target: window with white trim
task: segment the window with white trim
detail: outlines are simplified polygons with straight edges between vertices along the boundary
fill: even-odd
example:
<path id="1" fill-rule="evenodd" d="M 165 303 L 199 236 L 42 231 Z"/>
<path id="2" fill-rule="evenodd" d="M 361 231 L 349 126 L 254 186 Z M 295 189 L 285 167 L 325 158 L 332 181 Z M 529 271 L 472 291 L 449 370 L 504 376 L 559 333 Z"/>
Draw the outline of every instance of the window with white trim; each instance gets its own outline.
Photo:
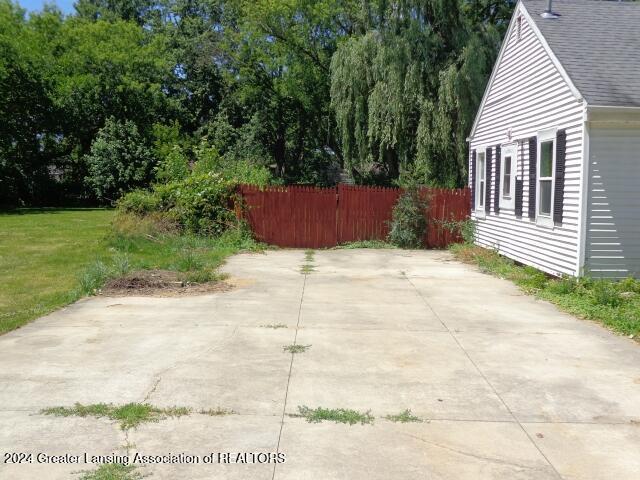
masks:
<path id="1" fill-rule="evenodd" d="M 484 151 L 477 153 L 476 174 L 476 210 L 484 212 L 485 208 L 486 182 L 486 155 Z"/>
<path id="2" fill-rule="evenodd" d="M 515 183 L 516 175 L 517 155 L 516 157 L 517 150 L 515 145 L 511 145 L 502 147 L 502 156 L 500 192 L 500 206 L 507 208 L 514 208 L 515 201 Z"/>
<path id="3" fill-rule="evenodd" d="M 555 151 L 556 131 L 547 131 L 538 135 L 538 158 L 537 179 L 538 183 L 537 188 L 537 213 L 536 218 L 543 223 L 547 223 L 552 225 L 553 207 L 553 199 L 555 187 L 555 178 L 554 174 L 555 168 Z"/>

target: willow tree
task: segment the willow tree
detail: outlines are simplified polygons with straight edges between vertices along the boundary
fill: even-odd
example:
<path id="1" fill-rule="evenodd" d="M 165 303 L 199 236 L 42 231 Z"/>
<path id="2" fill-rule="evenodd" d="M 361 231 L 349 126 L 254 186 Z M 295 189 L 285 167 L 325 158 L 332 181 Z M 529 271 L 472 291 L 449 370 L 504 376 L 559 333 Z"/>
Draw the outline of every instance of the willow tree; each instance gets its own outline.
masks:
<path id="1" fill-rule="evenodd" d="M 364 34 L 353 36 L 340 44 L 331 61 L 331 100 L 342 145 L 345 164 L 359 181 L 381 183 L 418 183 L 447 186 L 461 186 L 466 176 L 466 137 L 482 95 L 497 49 L 504 21 L 493 20 L 498 5 L 502 7 L 513 2 L 420 0 L 364 1 L 366 27 Z M 478 16 L 487 19 L 478 22 Z"/>

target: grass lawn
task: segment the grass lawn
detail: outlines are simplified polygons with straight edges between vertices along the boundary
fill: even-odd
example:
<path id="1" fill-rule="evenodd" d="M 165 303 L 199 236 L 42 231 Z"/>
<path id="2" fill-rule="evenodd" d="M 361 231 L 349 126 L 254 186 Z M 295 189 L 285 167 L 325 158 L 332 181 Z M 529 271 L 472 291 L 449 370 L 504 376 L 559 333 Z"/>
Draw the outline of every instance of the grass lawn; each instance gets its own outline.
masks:
<path id="1" fill-rule="evenodd" d="M 4 333 L 20 326 L 31 320 L 54 310 L 74 300 L 79 275 L 87 265 L 106 252 L 107 247 L 105 240 L 114 211 L 99 209 L 45 209 L 41 210 L 20 210 L 16 212 L 0 214 L 0 308 L 0 333 Z"/>
<path id="2" fill-rule="evenodd" d="M 41 210 L 24 210 L 14 213 L 0 214 L 0 275 L 3 280 L 0 284 L 0 334 L 5 333 L 82 297 L 96 292 L 108 279 L 121 277 L 133 271 L 160 269 L 178 272 L 179 279 L 191 283 L 204 283 L 218 278 L 216 270 L 227 257 L 242 250 L 258 250 L 262 248 L 242 229 L 231 229 L 218 238 L 189 235 L 181 235 L 175 232 L 158 230 L 156 223 L 150 220 L 117 215 L 113 210 L 57 209 Z"/>
<path id="3" fill-rule="evenodd" d="M 494 251 L 472 245 L 454 245 L 450 248 L 455 257 L 464 262 L 475 264 L 483 271 L 512 281 L 527 293 L 533 294 L 556 305 L 561 309 L 576 316 L 599 322 L 614 331 L 640 340 L 640 281 L 629 278 L 621 281 L 601 280 L 586 278 L 551 278 L 535 268 L 519 265 Z"/>

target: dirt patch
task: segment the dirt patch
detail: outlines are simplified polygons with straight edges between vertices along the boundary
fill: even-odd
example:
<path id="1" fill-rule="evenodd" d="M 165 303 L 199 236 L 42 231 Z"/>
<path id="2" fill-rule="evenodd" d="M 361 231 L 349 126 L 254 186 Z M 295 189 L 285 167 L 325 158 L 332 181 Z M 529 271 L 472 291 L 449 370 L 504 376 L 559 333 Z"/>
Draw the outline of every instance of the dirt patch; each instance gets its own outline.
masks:
<path id="1" fill-rule="evenodd" d="M 143 296 L 166 297 L 197 295 L 203 295 L 218 292 L 225 292 L 231 290 L 234 286 L 224 281 L 217 281 L 195 284 L 182 281 L 177 272 L 162 270 L 144 270 L 130 273 L 123 277 L 108 281 L 100 292 L 101 295 L 114 297 L 125 296 Z"/>

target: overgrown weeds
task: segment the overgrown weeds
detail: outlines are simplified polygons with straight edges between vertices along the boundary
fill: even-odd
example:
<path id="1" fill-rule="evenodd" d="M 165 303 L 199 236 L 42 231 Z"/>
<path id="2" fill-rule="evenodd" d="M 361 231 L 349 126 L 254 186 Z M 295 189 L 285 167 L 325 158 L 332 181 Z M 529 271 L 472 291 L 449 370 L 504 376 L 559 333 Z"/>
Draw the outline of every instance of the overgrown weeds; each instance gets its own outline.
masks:
<path id="1" fill-rule="evenodd" d="M 315 254 L 314 250 L 309 249 L 305 251 L 305 262 L 301 267 L 300 273 L 304 274 L 309 274 L 315 271 L 315 269 L 313 263 Z"/>
<path id="2" fill-rule="evenodd" d="M 131 403 L 120 406 L 104 403 L 88 405 L 84 405 L 77 403 L 72 407 L 54 407 L 41 410 L 41 414 L 63 417 L 69 417 L 73 416 L 82 417 L 107 418 L 119 422 L 121 429 L 126 430 L 134 428 L 143 423 L 156 422 L 171 417 L 177 417 L 189 415 L 191 411 L 189 408 L 183 407 L 160 408 L 146 403 Z"/>
<path id="3" fill-rule="evenodd" d="M 413 415 L 410 409 L 407 409 L 398 414 L 384 416 L 387 420 L 398 423 L 421 423 L 425 421 L 418 416 Z"/>
<path id="4" fill-rule="evenodd" d="M 115 218 L 108 240 L 108 254 L 97 259 L 86 268 L 79 278 L 77 296 L 96 294 L 108 280 L 125 276 L 130 272 L 142 270 L 166 270 L 178 272 L 178 280 L 188 284 L 201 284 L 224 279 L 216 270 L 228 256 L 241 251 L 261 251 L 263 246 L 254 241 L 248 228 L 241 224 L 227 230 L 217 237 L 212 237 L 178 233 L 175 228 L 161 221 L 157 222 L 153 216 L 137 218 L 133 215 L 120 213 Z"/>
<path id="5" fill-rule="evenodd" d="M 483 271 L 512 281 L 525 291 L 555 304 L 565 311 L 580 317 L 599 322 L 616 332 L 636 338 L 640 338 L 640 281 L 630 278 L 619 281 L 600 279 L 563 277 L 559 278 L 551 277 L 536 269 L 528 266 L 522 266 L 492 250 L 472 245 L 453 245 L 450 249 L 459 260 L 476 265 Z"/>
<path id="6" fill-rule="evenodd" d="M 306 419 L 310 423 L 319 423 L 325 421 L 331 421 L 336 423 L 340 423 L 352 425 L 359 424 L 364 425 L 374 423 L 374 418 L 369 411 L 361 412 L 350 409 L 328 409 L 320 407 L 313 409 L 306 406 L 298 406 L 298 414 L 289 415 L 295 417 L 301 417 Z"/>
<path id="7" fill-rule="evenodd" d="M 126 465 L 115 463 L 101 464 L 97 469 L 89 471 L 80 471 L 81 477 L 80 475 L 79 480 L 139 480 L 145 477 L 138 470 L 138 468 L 134 465 Z"/>
<path id="8" fill-rule="evenodd" d="M 303 353 L 307 351 L 311 346 L 312 345 L 303 345 L 295 344 L 293 345 L 288 345 L 283 347 L 283 351 L 289 353 L 294 354 Z"/>

